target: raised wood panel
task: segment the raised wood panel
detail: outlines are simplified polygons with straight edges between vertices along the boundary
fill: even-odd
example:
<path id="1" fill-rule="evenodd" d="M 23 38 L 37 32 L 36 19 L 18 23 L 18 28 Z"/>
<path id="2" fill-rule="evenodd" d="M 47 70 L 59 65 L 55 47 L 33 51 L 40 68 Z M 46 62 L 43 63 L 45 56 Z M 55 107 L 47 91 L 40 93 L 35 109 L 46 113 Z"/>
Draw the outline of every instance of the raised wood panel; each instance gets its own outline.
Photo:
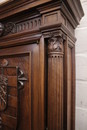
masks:
<path id="1" fill-rule="evenodd" d="M 22 112 L 18 110 L 20 110 L 20 107 L 24 109 L 25 109 L 25 112 L 26 110 L 28 114 L 29 112 L 29 102 L 27 101 L 31 100 L 29 98 L 29 93 L 28 95 L 29 89 L 29 87 L 32 87 L 28 85 L 31 83 L 29 83 L 30 81 L 29 74 L 31 74 L 26 72 L 31 71 L 30 68 L 31 59 L 29 62 L 30 56 L 30 51 L 28 55 L 28 53 L 26 54 L 25 52 L 24 56 L 23 54 L 19 54 L 20 55 L 15 54 L 12 56 L 6 56 L 2 57 L 4 58 L 8 61 L 9 65 L 8 67 L 9 67 L 9 69 L 7 68 L 6 70 L 5 68 L 5 75 L 6 73 L 10 76 L 6 77 L 8 78 L 8 82 L 9 90 L 11 89 L 10 94 L 10 96 L 8 91 L 7 95 L 8 93 L 8 104 L 7 108 L 6 108 L 8 112 L 4 114 L 5 113 L 1 113 L 2 123 L 10 128 L 12 128 L 16 129 L 17 125 L 17 121 L 20 120 L 16 118 L 18 118 L 18 114 L 21 119 L 21 123 L 22 121 L 24 122 L 22 118 L 22 115 L 26 120 L 26 117 L 28 122 L 29 122 L 29 117 L 27 119 L 27 114 L 23 111 Z M 24 86 L 23 90 L 22 88 L 22 93 L 20 92 L 18 92 L 17 83 L 17 76 L 14 75 L 16 74 L 14 68 L 12 68 L 10 69 L 10 66 L 14 66 L 12 67 L 18 66 L 22 69 L 25 74 L 25 77 L 26 75 L 28 81 L 27 82 Z M 10 116 L 10 112 L 8 111 L 12 110 L 8 108 L 12 108 L 16 111 L 13 113 L 13 111 L 12 113 Z M 15 89 L 16 90 L 16 94 L 14 95 L 13 96 L 13 92 L 11 92 Z M 27 126 L 27 124 L 25 125 L 27 130 L 31 126 Z M 20 100 L 20 95 L 22 100 L 21 102 Z M 14 115 L 14 116 L 13 117 L 12 115 L 13 114 Z M 23 67 L 27 66 L 26 67 L 26 68 Z M 2 60 L 1 58 L 0 60 Z M 17 113 L 15 114 L 17 115 L 15 115 L 14 114 Z M 23 55 L 23 58 L 22 56 Z"/>
<path id="2" fill-rule="evenodd" d="M 7 73 L 9 75 L 8 78 L 8 83 L 9 87 L 8 92 L 8 106 L 5 112 L 1 114 L 2 120 L 3 125 L 4 125 L 7 126 L 8 126 L 9 129 L 12 128 L 16 129 L 17 123 L 18 123 L 20 119 L 21 117 L 21 122 L 24 122 L 25 119 L 27 119 L 27 121 L 25 121 L 25 125 L 26 129 L 30 129 L 29 128 L 31 125 L 27 125 L 27 123 L 29 124 L 31 119 L 30 113 L 31 105 L 30 106 L 28 105 L 32 103 L 31 102 L 31 98 L 28 97 L 32 95 L 28 94 L 31 93 L 31 85 L 30 87 L 31 80 L 30 76 L 31 68 L 30 70 L 31 66 L 31 56 L 30 52 L 24 53 L 24 55 L 22 51 L 19 55 L 16 53 L 14 53 L 11 57 L 8 53 L 10 52 L 7 52 L 5 53 L 4 53 L 4 57 L 2 57 L 9 61 L 9 67 L 12 66 L 19 66 L 23 71 L 28 80 L 27 83 L 25 83 L 24 87 L 18 95 L 17 80 L 17 76 L 16 78 L 14 69 L 10 68 L 6 70 L 8 71 L 5 70 L 5 74 Z M 23 127 L 24 125 L 23 123 L 19 126 L 24 129 Z M 8 116 L 11 116 L 11 118 L 9 120 Z M 17 115 L 18 115 L 19 113 L 19 116 L 17 120 Z M 4 126 L 3 127 L 3 130 L 5 130 L 4 127 Z M 17 105 L 18 103 L 18 107 L 16 107 Z M 1 61 L 2 59 L 2 58 L 0 59 Z M 14 118 L 15 120 L 15 121 L 13 120 Z M 27 113 L 24 112 L 26 111 Z M 12 118 L 13 116 L 13 119 L 11 119 Z M 10 51 L 10 49 L 8 50 Z M 20 99 L 21 97 L 21 101 Z M 19 99 L 19 103 L 18 101 Z M 5 55 L 6 54 L 6 57 Z M 27 73 L 28 72 L 30 73 Z M 18 111 L 18 114 L 17 113 Z M 29 117 L 28 115 L 29 114 Z M 12 122 L 14 123 L 11 123 Z M 16 122 L 16 125 L 15 123 Z M 18 120 L 18 122 L 17 121 Z"/>
<path id="3" fill-rule="evenodd" d="M 13 87 L 8 87 L 8 95 L 11 96 L 17 96 L 17 89 Z"/>
<path id="4" fill-rule="evenodd" d="M 8 96 L 8 106 L 10 106 L 16 108 L 17 108 L 17 97 L 12 96 Z"/>
<path id="5" fill-rule="evenodd" d="M 58 11 L 56 12 L 49 13 L 44 15 L 44 24 L 47 24 L 52 23 L 50 24 L 54 23 L 58 21 Z"/>
<path id="6" fill-rule="evenodd" d="M 16 82 L 15 72 L 13 69 L 13 71 L 9 69 L 7 70 L 9 81 L 8 93 L 9 95 L 8 102 L 8 106 L 4 114 L 6 115 L 10 115 L 15 118 L 17 109 L 15 107 L 17 103 L 17 101 L 15 97 L 18 95 L 18 111 L 19 109 L 18 116 L 18 123 L 17 121 L 18 126 L 17 130 L 21 130 L 20 129 L 24 130 L 25 128 L 28 129 L 37 130 L 41 128 L 43 129 L 45 128 L 44 123 L 45 122 L 44 119 L 45 119 L 43 115 L 44 115 L 44 106 L 43 101 L 44 97 L 44 86 L 43 86 L 44 82 L 44 80 L 42 84 L 41 80 L 43 80 L 42 77 L 44 78 L 44 68 L 41 64 L 43 61 L 43 59 L 41 59 L 41 63 L 39 63 L 39 51 L 44 58 L 44 53 L 40 51 L 42 49 L 40 44 L 40 48 L 39 49 L 39 44 L 34 44 L 30 45 L 27 45 L 20 48 L 21 47 L 18 47 L 8 48 L 8 50 L 4 52 L 4 49 L 1 49 L 0 52 L 0 60 L 3 60 L 4 57 L 9 63 L 9 67 L 12 66 L 19 66 L 23 71 L 27 79 L 27 80 L 24 84 L 23 90 L 22 88 L 19 92 L 18 94 L 16 87 L 17 89 L 17 87 L 14 81 L 13 80 L 15 79 Z M 43 67 L 43 71 L 40 77 L 39 73 L 39 69 L 42 69 Z M 44 39 L 42 37 L 41 44 L 43 43 Z M 7 125 L 3 126 L 3 130 L 5 130 L 4 128 L 6 128 L 6 126 Z M 11 78 L 12 76 L 12 80 L 13 82 L 11 82 Z M 10 130 L 10 126 L 7 126 L 9 128 Z M 5 69 L 5 73 L 6 75 L 6 71 Z M 41 122 L 40 124 L 39 126 L 39 122 Z M 43 87 L 43 88 L 42 90 L 41 87 Z M 15 51 L 16 48 L 16 53 Z M 2 56 L 3 54 L 3 58 Z M 32 60 L 31 58 L 32 56 Z M 41 110 L 40 108 L 41 106 Z M 10 112 L 11 110 L 11 114 Z M 41 84 L 43 85 L 40 85 Z"/>

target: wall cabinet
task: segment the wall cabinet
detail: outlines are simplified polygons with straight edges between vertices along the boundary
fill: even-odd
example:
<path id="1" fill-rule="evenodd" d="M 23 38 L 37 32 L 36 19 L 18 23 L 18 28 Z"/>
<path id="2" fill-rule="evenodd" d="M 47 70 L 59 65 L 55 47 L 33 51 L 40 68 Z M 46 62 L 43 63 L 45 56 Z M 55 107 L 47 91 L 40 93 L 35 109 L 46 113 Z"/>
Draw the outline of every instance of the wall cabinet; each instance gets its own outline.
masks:
<path id="1" fill-rule="evenodd" d="M 11 2 L 1 5 L 0 10 L 0 67 L 0 130 L 75 130 L 75 42 L 76 40 L 74 32 L 80 20 L 84 14 L 79 0 L 78 1 L 58 0 L 21 0 L 17 1 L 13 0 Z"/>

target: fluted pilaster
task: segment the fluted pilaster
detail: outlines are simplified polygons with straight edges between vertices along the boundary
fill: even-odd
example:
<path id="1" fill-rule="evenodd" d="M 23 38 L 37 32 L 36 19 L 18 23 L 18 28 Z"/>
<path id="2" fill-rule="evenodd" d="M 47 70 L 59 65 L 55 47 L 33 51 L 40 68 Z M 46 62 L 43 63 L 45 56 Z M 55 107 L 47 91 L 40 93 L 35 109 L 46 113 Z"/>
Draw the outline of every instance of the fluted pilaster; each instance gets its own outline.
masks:
<path id="1" fill-rule="evenodd" d="M 48 130 L 62 130 L 63 128 L 63 121 L 62 123 L 63 119 L 63 52 L 64 54 L 63 47 L 63 36 L 64 35 L 60 34 L 57 36 L 52 35 L 50 39 L 48 41 Z"/>

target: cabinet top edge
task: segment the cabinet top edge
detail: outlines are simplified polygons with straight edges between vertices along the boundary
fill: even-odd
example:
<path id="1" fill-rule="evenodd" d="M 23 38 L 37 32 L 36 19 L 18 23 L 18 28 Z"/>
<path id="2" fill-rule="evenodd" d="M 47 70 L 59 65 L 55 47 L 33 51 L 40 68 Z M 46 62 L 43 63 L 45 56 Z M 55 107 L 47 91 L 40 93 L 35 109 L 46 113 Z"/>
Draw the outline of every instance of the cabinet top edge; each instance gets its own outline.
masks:
<path id="1" fill-rule="evenodd" d="M 80 0 L 21 0 L 15 1 L 17 0 L 11 0 L 11 2 L 9 1 L 8 3 L 0 5 L 0 20 L 3 21 L 1 20 L 5 18 L 13 15 L 24 11 L 27 10 L 37 7 L 43 7 L 41 6 L 47 3 L 50 4 L 48 3 L 52 3 L 54 4 L 56 2 L 64 3 L 65 4 L 67 9 L 68 9 L 71 14 L 75 19 L 77 23 L 78 26 L 79 22 L 84 15 L 84 14 Z"/>

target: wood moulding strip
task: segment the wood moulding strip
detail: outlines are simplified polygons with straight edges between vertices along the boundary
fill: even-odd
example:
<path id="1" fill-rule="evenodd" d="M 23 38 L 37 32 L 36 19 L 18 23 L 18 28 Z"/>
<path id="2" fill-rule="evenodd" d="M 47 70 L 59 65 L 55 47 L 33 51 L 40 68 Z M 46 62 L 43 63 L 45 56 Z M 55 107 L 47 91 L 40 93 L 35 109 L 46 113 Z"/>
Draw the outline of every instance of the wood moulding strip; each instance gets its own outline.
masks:
<path id="1" fill-rule="evenodd" d="M 9 4 L 9 8 L 7 5 L 7 8 L 6 8 L 2 9 L 4 8 L 0 9 L 1 10 L 0 13 L 0 19 L 2 19 L 15 14 L 25 10 L 27 10 L 31 8 L 35 8 L 33 7 L 43 4 L 47 2 L 50 2 L 52 0 L 34 0 L 34 1 L 30 3 L 30 1 L 20 3 L 20 4 L 16 2 L 15 7 L 14 4 L 14 0 L 10 6 Z"/>

